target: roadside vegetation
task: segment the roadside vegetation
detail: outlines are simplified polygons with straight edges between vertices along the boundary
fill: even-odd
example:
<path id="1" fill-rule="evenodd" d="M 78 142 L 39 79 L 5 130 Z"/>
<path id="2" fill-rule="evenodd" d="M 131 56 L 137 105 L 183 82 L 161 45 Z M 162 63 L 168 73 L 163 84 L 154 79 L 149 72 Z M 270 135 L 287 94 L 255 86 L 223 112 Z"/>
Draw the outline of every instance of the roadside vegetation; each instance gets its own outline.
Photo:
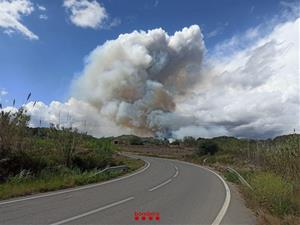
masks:
<path id="1" fill-rule="evenodd" d="M 259 225 L 296 225 L 300 224 L 300 134 L 290 134 L 266 140 L 239 139 L 232 137 L 218 137 L 209 139 L 201 138 L 186 137 L 181 140 L 177 140 L 170 144 L 162 143 L 152 144 L 150 148 L 142 140 L 138 141 L 144 148 L 141 147 L 137 148 L 130 144 L 122 147 L 125 150 L 130 151 L 151 156 L 174 158 L 212 167 L 222 173 L 227 180 L 236 184 L 245 198 L 248 206 L 256 212 Z M 250 187 L 241 182 L 238 175 L 228 170 L 229 167 L 234 169 L 243 177 Z M 160 147 L 164 144 L 164 148 Z"/>
<path id="2" fill-rule="evenodd" d="M 222 172 L 227 180 L 237 184 L 245 198 L 247 203 L 250 208 L 254 209 L 258 216 L 258 224 L 263 225 L 267 224 L 282 225 L 293 225 L 300 224 L 300 150 L 299 146 L 300 142 L 300 135 L 296 134 L 292 134 L 278 137 L 272 140 L 259 140 L 239 139 L 231 137 L 220 137 L 209 139 L 198 139 L 195 148 L 195 154 L 188 156 L 186 160 L 192 161 L 210 166 Z M 234 168 L 246 181 L 251 186 L 249 187 L 241 182 L 238 175 L 227 169 L 229 167 Z"/>
<path id="3" fill-rule="evenodd" d="M 25 109 L 22 107 L 15 111 L 4 112 L 0 108 L 0 199 L 3 199 L 35 193 L 61 189 L 91 183 L 107 180 L 112 178 L 137 169 L 143 165 L 143 161 L 129 158 L 118 154 L 116 146 L 112 145 L 112 138 L 96 138 L 80 132 L 72 128 L 65 128 L 58 125 L 51 124 L 49 128 L 29 128 L 28 125 L 30 118 L 26 113 Z M 126 165 L 128 169 L 99 173 L 103 169 L 118 165 Z"/>

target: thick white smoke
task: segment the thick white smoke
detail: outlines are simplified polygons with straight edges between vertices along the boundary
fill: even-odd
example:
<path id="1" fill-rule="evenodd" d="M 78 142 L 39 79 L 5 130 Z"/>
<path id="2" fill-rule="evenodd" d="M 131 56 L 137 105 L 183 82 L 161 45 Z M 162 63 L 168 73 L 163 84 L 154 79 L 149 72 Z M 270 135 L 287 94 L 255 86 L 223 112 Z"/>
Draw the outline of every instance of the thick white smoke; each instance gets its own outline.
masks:
<path id="1" fill-rule="evenodd" d="M 201 32 L 199 26 L 194 25 L 177 32 L 171 37 L 163 29 L 156 29 L 145 32 L 133 32 L 129 34 L 122 34 L 115 40 L 108 41 L 94 50 L 88 58 L 87 63 L 82 75 L 74 82 L 73 89 L 73 96 L 88 103 L 96 108 L 100 110 L 100 114 L 113 121 L 119 126 L 132 129 L 136 133 L 142 135 L 150 135 L 168 132 L 169 129 L 177 129 L 185 123 L 191 120 L 184 118 L 173 113 L 176 109 L 175 97 L 186 95 L 189 91 L 200 78 L 200 69 L 204 50 L 204 46 Z M 178 118 L 182 121 L 177 123 Z"/>

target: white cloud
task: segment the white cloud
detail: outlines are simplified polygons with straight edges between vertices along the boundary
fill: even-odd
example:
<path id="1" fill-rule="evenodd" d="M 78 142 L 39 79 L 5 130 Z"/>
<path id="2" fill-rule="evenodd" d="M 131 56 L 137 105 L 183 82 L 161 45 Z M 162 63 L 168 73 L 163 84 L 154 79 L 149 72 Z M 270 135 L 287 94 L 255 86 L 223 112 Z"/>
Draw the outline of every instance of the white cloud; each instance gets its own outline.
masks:
<path id="1" fill-rule="evenodd" d="M 259 37 L 255 42 L 242 50 L 233 45 L 232 48 L 237 50 L 233 51 L 229 57 L 221 55 L 216 52 L 212 58 L 207 62 L 206 75 L 205 80 L 199 84 L 193 96 L 185 99 L 181 103 L 177 103 L 177 107 L 180 108 L 183 114 L 196 116 L 199 123 L 204 125 L 198 125 L 200 134 L 205 127 L 209 131 L 209 126 L 216 126 L 225 130 L 224 134 L 228 134 L 237 136 L 256 137 L 272 137 L 276 135 L 292 132 L 295 127 L 298 132 L 300 131 L 300 124 L 299 120 L 300 116 L 300 106 L 299 57 L 299 33 L 300 19 L 280 23 L 267 35 L 263 37 Z M 180 129 L 176 134 L 183 136 L 187 130 Z"/>
<path id="2" fill-rule="evenodd" d="M 63 5 L 66 9 L 69 14 L 70 21 L 77 26 L 85 28 L 91 28 L 95 29 L 101 27 L 104 22 L 104 21 L 108 16 L 106 12 L 106 9 L 102 6 L 95 0 L 64 0 L 64 4 Z"/>
<path id="3" fill-rule="evenodd" d="M 24 25 L 21 22 L 22 16 L 27 16 L 31 14 L 34 10 L 34 7 L 30 0 L 0 0 L 0 27 L 2 27 L 3 28 L 5 33 L 9 34 L 13 33 L 10 31 L 18 31 L 20 32 L 30 39 L 35 40 L 39 39 L 37 35 L 36 35 L 31 31 Z"/>
<path id="4" fill-rule="evenodd" d="M 41 5 L 36 4 L 38 5 L 37 6 L 38 10 L 42 11 L 46 11 L 46 7 L 45 7 Z"/>
<path id="5" fill-rule="evenodd" d="M 224 22 L 226 23 L 218 23 L 217 27 L 213 30 L 209 32 L 205 35 L 206 38 L 210 38 L 214 37 L 223 33 L 225 29 L 229 24 L 229 22 Z"/>
<path id="6" fill-rule="evenodd" d="M 39 18 L 43 20 L 47 20 L 48 18 L 48 16 L 44 14 L 40 14 L 42 15 L 39 15 Z"/>
<path id="7" fill-rule="evenodd" d="M 77 100 L 74 98 L 70 98 L 67 102 L 63 103 L 56 101 L 54 101 L 47 105 L 41 102 L 36 102 L 35 106 L 33 101 L 26 105 L 26 108 L 31 116 L 30 126 L 35 127 L 40 126 L 49 126 L 50 123 L 59 124 L 63 127 L 69 127 L 78 128 L 80 131 L 87 132 L 92 135 L 97 136 L 105 136 L 120 135 L 124 133 L 129 134 L 131 130 L 127 129 L 121 129 L 113 123 L 113 122 L 102 116 L 96 108 L 85 102 Z"/>
<path id="8" fill-rule="evenodd" d="M 217 28 L 207 33 L 206 37 L 209 38 L 214 37 L 221 33 L 223 30 L 223 28 L 221 27 L 217 27 Z"/>
<path id="9" fill-rule="evenodd" d="M 4 100 L 2 99 L 4 96 L 8 94 L 8 93 L 5 89 L 1 88 L 3 89 L 0 88 L 0 101 Z M 0 102 L 0 103 L 2 107 L 2 102 Z"/>
<path id="10" fill-rule="evenodd" d="M 7 95 L 8 93 L 5 89 L 1 89 L 0 92 L 0 97 L 3 96 Z"/>
<path id="11" fill-rule="evenodd" d="M 289 19 L 292 18 L 294 18 L 296 16 L 298 17 L 300 14 L 300 8 L 299 1 L 297 0 L 291 0 L 289 1 L 280 1 L 280 5 L 283 9 L 283 13 L 282 16 Z"/>
<path id="12" fill-rule="evenodd" d="M 111 20 L 107 27 L 108 28 L 116 27 L 117 26 L 121 24 L 121 19 L 117 18 L 115 18 Z"/>
<path id="13" fill-rule="evenodd" d="M 11 29 L 5 29 L 3 32 L 3 33 L 9 35 L 7 36 L 12 36 L 13 33 L 14 35 L 15 31 Z"/>

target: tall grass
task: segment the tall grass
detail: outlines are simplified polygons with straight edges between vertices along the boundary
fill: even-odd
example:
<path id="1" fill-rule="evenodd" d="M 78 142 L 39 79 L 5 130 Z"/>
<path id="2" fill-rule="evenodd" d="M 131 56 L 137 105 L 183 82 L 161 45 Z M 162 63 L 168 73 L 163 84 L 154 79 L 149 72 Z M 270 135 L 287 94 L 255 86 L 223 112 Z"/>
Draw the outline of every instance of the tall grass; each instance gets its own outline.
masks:
<path id="1" fill-rule="evenodd" d="M 36 177 L 29 177 L 20 179 L 20 177 L 16 176 L 11 178 L 6 182 L 0 185 L 0 199 L 4 199 L 14 197 L 48 191 L 52 191 L 76 186 L 81 185 L 103 181 L 113 178 L 122 174 L 124 172 L 118 171 L 107 173 L 102 173 L 95 175 L 95 171 L 88 171 L 82 172 L 79 170 L 68 170 L 68 172 L 62 173 L 44 174 L 40 176 Z"/>
<path id="2" fill-rule="evenodd" d="M 252 186 L 253 190 L 246 187 L 242 188 L 247 200 L 249 204 L 253 206 L 256 210 L 265 212 L 268 218 L 276 218 L 279 224 L 294 224 L 290 221 L 298 221 L 300 214 L 300 134 L 289 134 L 291 135 L 279 136 L 272 140 L 256 140 L 240 139 L 229 137 L 220 137 L 209 139 L 198 139 L 198 143 L 212 142 L 218 145 L 219 150 L 215 155 L 211 156 L 202 154 L 198 158 L 202 159 L 206 157 L 206 164 L 213 166 L 224 171 L 224 175 L 227 180 L 239 184 L 240 182 L 236 175 L 224 170 L 224 167 L 229 166 L 236 168 L 248 182 Z M 196 145 L 195 147 L 195 153 L 199 153 Z"/>
<path id="3" fill-rule="evenodd" d="M 263 172 L 255 174 L 250 180 L 250 184 L 253 189 L 252 197 L 257 203 L 258 201 L 259 206 L 267 209 L 273 214 L 281 216 L 287 215 L 296 213 L 296 206 L 293 202 L 293 184 L 285 180 L 281 177 L 271 173 Z"/>
<path id="4" fill-rule="evenodd" d="M 274 172 L 276 174 L 297 184 L 298 185 L 300 181 L 300 135 L 294 134 L 275 138 L 274 140 L 258 141 L 252 141 L 248 144 L 247 148 L 242 149 L 241 152 L 240 158 L 245 159 L 245 158 L 252 164 L 265 170 Z"/>
<path id="5" fill-rule="evenodd" d="M 28 125 L 30 118 L 23 107 L 9 112 L 4 112 L 0 107 L 0 199 L 12 197 L 39 192 L 54 190 L 105 180 L 122 174 L 122 172 L 102 173 L 98 175 L 94 176 L 95 171 L 100 170 L 108 166 L 118 165 L 122 163 L 128 164 L 130 171 L 141 166 L 140 161 L 124 159 L 121 161 L 116 155 L 110 139 L 106 138 L 95 138 L 70 127 L 66 128 L 62 127 L 58 124 L 50 124 L 50 128 L 29 128 Z M 31 96 L 31 92 L 27 98 L 26 103 Z"/>

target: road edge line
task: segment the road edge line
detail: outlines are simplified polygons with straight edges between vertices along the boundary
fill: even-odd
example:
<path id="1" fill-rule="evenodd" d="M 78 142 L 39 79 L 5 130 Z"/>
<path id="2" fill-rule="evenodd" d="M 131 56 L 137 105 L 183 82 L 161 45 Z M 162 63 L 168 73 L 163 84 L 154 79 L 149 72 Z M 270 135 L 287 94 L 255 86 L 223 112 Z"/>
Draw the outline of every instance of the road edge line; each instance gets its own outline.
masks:
<path id="1" fill-rule="evenodd" d="M 40 194 L 36 196 L 26 197 L 16 199 L 12 200 L 8 200 L 1 202 L 0 200 L 0 206 L 3 205 L 12 204 L 16 202 L 19 202 L 31 200 L 42 198 L 49 197 L 66 193 L 68 193 L 83 190 L 92 188 L 100 186 L 111 183 L 128 178 L 141 173 L 145 171 L 149 168 L 151 164 L 149 161 L 142 159 L 145 163 L 145 165 L 144 166 L 133 173 L 129 173 L 128 175 L 122 176 L 117 178 L 102 182 L 98 183 L 90 184 L 82 186 L 72 188 L 68 188 L 63 190 L 55 191 L 53 191 L 47 194 Z"/>
<path id="2" fill-rule="evenodd" d="M 223 205 L 220 210 L 218 214 L 211 225 L 220 225 L 221 222 L 225 215 L 227 211 L 231 200 L 231 196 L 230 189 L 226 182 L 219 174 L 212 170 L 206 167 L 192 163 L 178 160 L 175 159 L 159 158 L 164 160 L 169 160 L 185 164 L 198 167 L 210 172 L 217 176 L 222 182 L 225 189 L 225 199 Z M 160 157 L 156 157 L 158 158 Z"/>

